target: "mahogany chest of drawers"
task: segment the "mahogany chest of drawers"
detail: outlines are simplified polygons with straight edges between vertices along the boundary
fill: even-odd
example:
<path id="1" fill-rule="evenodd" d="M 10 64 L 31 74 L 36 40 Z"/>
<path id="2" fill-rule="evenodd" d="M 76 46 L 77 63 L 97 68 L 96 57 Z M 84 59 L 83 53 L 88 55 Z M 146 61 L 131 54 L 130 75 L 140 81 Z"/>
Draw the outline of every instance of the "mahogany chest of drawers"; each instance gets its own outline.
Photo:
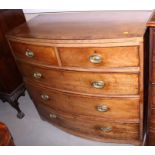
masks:
<path id="1" fill-rule="evenodd" d="M 149 56 L 148 60 L 149 64 L 148 67 L 149 65 L 148 72 L 149 70 L 148 83 L 148 96 L 147 117 L 147 139 L 146 144 L 149 145 L 155 145 L 155 11 L 152 15 L 152 16 L 148 22 L 147 25 L 149 28 Z"/>
<path id="2" fill-rule="evenodd" d="M 17 116 L 18 118 L 22 118 L 24 117 L 24 113 L 20 110 L 19 105 L 18 98 L 22 95 L 24 94 L 25 88 L 24 83 L 23 85 L 22 77 L 18 69 L 14 60 L 10 49 L 6 39 L 5 34 L 9 31 L 13 29 L 21 24 L 25 22 L 25 18 L 22 10 L 10 9 L 1 9 L 0 12 L 0 98 L 3 102 L 7 101 L 13 107 L 18 111 Z"/>
<path id="3" fill-rule="evenodd" d="M 143 44 L 143 39 L 145 32 L 145 24 L 150 15 L 148 11 L 101 11 L 97 12 L 76 12 L 56 13 L 41 15 L 18 27 L 7 35 L 9 43 L 21 73 L 22 73 L 27 89 L 38 110 L 41 117 L 62 129 L 73 134 L 83 137 L 106 142 L 129 143 L 137 145 L 141 144 L 143 137 L 143 57 L 144 53 Z"/>

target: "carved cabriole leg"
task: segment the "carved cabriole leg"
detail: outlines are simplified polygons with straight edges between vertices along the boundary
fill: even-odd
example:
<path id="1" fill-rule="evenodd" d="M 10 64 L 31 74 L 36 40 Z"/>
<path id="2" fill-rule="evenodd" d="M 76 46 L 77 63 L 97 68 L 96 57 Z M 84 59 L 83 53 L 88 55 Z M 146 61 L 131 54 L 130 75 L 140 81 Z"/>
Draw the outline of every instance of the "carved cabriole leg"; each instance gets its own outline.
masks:
<path id="1" fill-rule="evenodd" d="M 15 90 L 10 94 L 0 93 L 0 98 L 3 102 L 7 102 L 14 108 L 15 108 L 18 113 L 17 114 L 17 118 L 22 119 L 25 115 L 21 110 L 19 107 L 18 97 L 19 98 L 21 96 L 25 96 L 25 88 L 24 84 L 19 85 L 16 89 L 17 90 Z"/>
<path id="2" fill-rule="evenodd" d="M 6 98 L 1 98 L 2 102 L 7 102 L 14 108 L 15 108 L 18 113 L 17 112 L 17 117 L 20 119 L 22 119 L 25 115 L 21 110 L 19 107 L 19 105 L 18 98 L 14 100 L 9 99 L 11 98 L 4 99 Z M 23 93 L 22 96 L 24 95 Z"/>
<path id="3" fill-rule="evenodd" d="M 19 103 L 18 100 L 20 96 L 25 96 L 25 87 L 23 84 L 19 86 L 16 90 L 14 94 L 15 95 L 12 95 L 9 102 L 11 106 L 15 108 L 18 113 L 17 114 L 17 118 L 22 119 L 25 115 L 21 110 L 19 107 Z"/>
<path id="4" fill-rule="evenodd" d="M 14 100 L 16 101 L 10 101 L 9 103 L 12 107 L 16 109 L 18 113 L 17 112 L 17 117 L 20 119 L 22 119 L 25 115 L 21 110 L 19 107 L 19 103 L 18 100 Z"/>
<path id="5" fill-rule="evenodd" d="M 12 98 L 10 98 L 10 102 L 9 102 L 12 107 L 16 109 L 17 113 L 17 118 L 22 119 L 25 115 L 21 110 L 19 107 L 19 103 L 18 100 L 20 96 L 25 96 L 25 88 L 26 87 L 23 86 L 19 87 L 19 88 L 16 94 L 17 95 L 12 96 Z"/>
<path id="6" fill-rule="evenodd" d="M 1 97 L 2 102 L 6 102 L 6 99 L 2 98 Z"/>

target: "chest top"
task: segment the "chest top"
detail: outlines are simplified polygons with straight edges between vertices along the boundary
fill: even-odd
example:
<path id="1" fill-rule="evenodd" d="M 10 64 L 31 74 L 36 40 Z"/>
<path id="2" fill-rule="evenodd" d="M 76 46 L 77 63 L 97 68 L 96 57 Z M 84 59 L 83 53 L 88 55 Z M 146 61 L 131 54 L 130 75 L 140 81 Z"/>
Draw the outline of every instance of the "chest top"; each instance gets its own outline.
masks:
<path id="1" fill-rule="evenodd" d="M 24 24 L 18 27 L 8 34 L 9 37 L 13 37 L 17 39 L 22 39 L 20 38 L 29 39 L 35 39 L 58 40 L 90 40 L 121 39 L 138 38 L 142 38 L 145 31 L 145 27 L 146 23 L 150 16 L 151 11 L 95 11 L 91 12 L 63 12 L 40 15 L 36 17 Z"/>

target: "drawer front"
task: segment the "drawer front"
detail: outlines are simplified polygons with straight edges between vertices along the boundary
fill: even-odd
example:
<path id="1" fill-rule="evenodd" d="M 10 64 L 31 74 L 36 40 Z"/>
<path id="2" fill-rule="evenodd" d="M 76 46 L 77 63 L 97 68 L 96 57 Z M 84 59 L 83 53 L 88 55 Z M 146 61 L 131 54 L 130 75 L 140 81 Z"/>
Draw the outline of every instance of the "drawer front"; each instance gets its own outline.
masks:
<path id="1" fill-rule="evenodd" d="M 147 144 L 150 146 L 155 146 L 155 130 L 150 130 L 148 133 L 148 140 Z"/>
<path id="2" fill-rule="evenodd" d="M 101 73 L 87 72 L 73 71 L 57 70 L 37 67 L 33 65 L 29 65 L 22 63 L 18 63 L 18 65 L 23 75 L 24 76 L 30 80 L 37 81 L 35 82 L 40 82 L 51 87 L 65 90 L 79 92 L 83 93 L 104 94 L 138 94 L 138 74 L 120 73 Z"/>
<path id="3" fill-rule="evenodd" d="M 151 79 L 152 77 L 152 82 L 155 83 L 155 59 L 152 63 L 152 76 Z"/>
<path id="4" fill-rule="evenodd" d="M 152 49 L 152 58 L 155 62 L 155 43 L 154 45 L 155 37 L 155 28 L 152 27 L 150 30 L 151 35 L 149 35 L 153 37 L 151 38 L 150 36 L 152 43 L 151 41 Z"/>
<path id="5" fill-rule="evenodd" d="M 150 112 L 150 127 L 155 129 L 155 108 L 152 108 Z"/>
<path id="6" fill-rule="evenodd" d="M 101 117 L 109 119 L 128 120 L 126 119 L 133 120 L 139 120 L 139 99 L 133 98 L 111 98 L 93 97 L 74 95 L 72 94 L 55 91 L 45 88 L 37 87 L 27 83 L 26 85 L 28 90 L 30 93 L 35 103 L 40 104 L 46 105 L 52 108 L 52 109 L 59 110 L 65 112 L 69 114 L 82 115 L 88 116 L 90 118 L 91 116 L 93 120 L 94 118 L 95 117 Z"/>
<path id="7" fill-rule="evenodd" d="M 130 47 L 119 47 L 101 48 L 59 48 L 58 49 L 61 61 L 63 66 L 84 67 L 126 67 L 139 66 L 139 59 L 138 48 L 135 46 Z"/>
<path id="8" fill-rule="evenodd" d="M 152 105 L 155 109 L 155 85 L 152 85 L 152 93 L 151 91 L 152 95 L 152 99 L 151 102 L 152 100 Z"/>
<path id="9" fill-rule="evenodd" d="M 64 128 L 65 129 L 71 130 L 75 132 L 79 133 L 92 137 L 101 138 L 99 139 L 105 138 L 109 139 L 128 140 L 138 140 L 139 138 L 139 134 L 138 132 L 139 128 L 139 124 L 120 123 L 111 123 L 106 121 L 100 122 L 83 120 L 78 120 L 77 117 L 73 117 L 68 115 L 67 117 L 59 113 L 59 114 L 52 110 L 44 106 L 37 106 L 38 110 L 43 117 L 44 117 L 49 121 L 56 125 Z"/>
<path id="10" fill-rule="evenodd" d="M 54 50 L 54 48 L 46 46 L 42 46 L 34 45 L 27 44 L 14 42 L 10 42 L 11 46 L 16 57 L 24 59 L 26 61 L 34 62 L 43 64 L 48 65 L 53 65 L 57 66 L 58 64 Z"/>

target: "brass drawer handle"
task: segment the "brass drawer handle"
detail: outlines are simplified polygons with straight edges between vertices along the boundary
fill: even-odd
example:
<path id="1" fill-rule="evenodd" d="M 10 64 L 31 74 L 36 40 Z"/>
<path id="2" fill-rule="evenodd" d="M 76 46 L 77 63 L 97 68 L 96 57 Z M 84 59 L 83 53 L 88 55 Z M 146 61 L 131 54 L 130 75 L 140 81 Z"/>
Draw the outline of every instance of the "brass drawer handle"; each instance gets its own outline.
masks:
<path id="1" fill-rule="evenodd" d="M 93 83 L 92 81 L 92 86 L 95 88 L 100 89 L 104 88 L 105 84 L 104 81 L 94 81 Z"/>
<path id="2" fill-rule="evenodd" d="M 31 58 L 35 55 L 34 54 L 31 50 L 27 49 L 25 55 L 30 58 Z"/>
<path id="3" fill-rule="evenodd" d="M 42 93 L 41 98 L 46 101 L 47 100 L 49 100 L 49 96 L 45 94 L 43 94 Z"/>
<path id="4" fill-rule="evenodd" d="M 112 127 L 101 127 L 100 130 L 104 132 L 111 132 L 112 131 Z"/>
<path id="5" fill-rule="evenodd" d="M 90 62 L 94 63 L 95 64 L 101 63 L 103 59 L 101 55 L 97 54 L 94 54 L 89 57 Z"/>
<path id="6" fill-rule="evenodd" d="M 57 118 L 58 117 L 54 114 L 50 113 L 49 116 L 49 117 L 53 119 L 53 118 Z"/>
<path id="7" fill-rule="evenodd" d="M 108 106 L 104 105 L 98 105 L 97 107 L 97 111 L 102 112 L 107 112 L 109 110 Z"/>
<path id="8" fill-rule="evenodd" d="M 33 74 L 34 78 L 39 79 L 42 77 L 42 74 L 38 72 L 36 72 Z"/>

